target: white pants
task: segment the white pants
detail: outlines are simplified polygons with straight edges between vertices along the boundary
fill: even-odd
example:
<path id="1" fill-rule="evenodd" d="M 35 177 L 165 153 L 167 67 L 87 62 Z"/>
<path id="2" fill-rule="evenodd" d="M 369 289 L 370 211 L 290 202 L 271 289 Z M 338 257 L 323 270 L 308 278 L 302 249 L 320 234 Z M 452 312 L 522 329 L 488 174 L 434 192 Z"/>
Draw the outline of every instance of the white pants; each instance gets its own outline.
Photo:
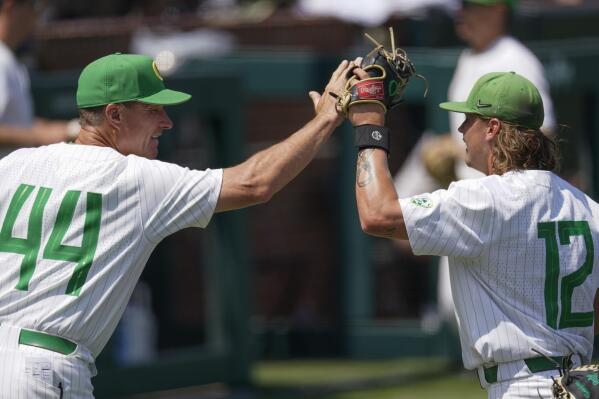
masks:
<path id="1" fill-rule="evenodd" d="M 557 377 L 560 373 L 556 370 L 547 371 L 536 373 L 524 378 L 509 380 L 495 383 L 490 385 L 487 389 L 489 399 L 548 399 L 553 398 L 551 387 L 553 383 L 551 376 Z"/>
<path id="2" fill-rule="evenodd" d="M 69 355 L 65 355 L 45 349 L 24 345 L 18 343 L 20 328 L 4 324 L 0 326 L 0 399 L 93 399 L 93 388 L 90 380 L 96 373 L 92 357 L 86 349 L 78 345 L 76 351 Z"/>

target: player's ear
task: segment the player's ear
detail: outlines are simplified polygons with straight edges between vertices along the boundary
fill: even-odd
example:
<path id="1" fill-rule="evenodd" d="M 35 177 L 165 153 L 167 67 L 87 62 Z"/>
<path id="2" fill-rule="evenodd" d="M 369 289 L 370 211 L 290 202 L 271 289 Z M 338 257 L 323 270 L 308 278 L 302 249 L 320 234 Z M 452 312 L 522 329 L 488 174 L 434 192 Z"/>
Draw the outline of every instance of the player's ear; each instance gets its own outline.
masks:
<path id="1" fill-rule="evenodd" d="M 120 109 L 118 105 L 119 104 L 113 104 L 111 103 L 106 106 L 104 113 L 104 115 L 107 121 L 108 121 L 110 125 L 116 125 L 120 124 L 121 120 L 121 116 Z"/>
<path id="2" fill-rule="evenodd" d="M 498 119 L 496 118 L 492 118 L 488 120 L 488 122 L 487 129 L 485 133 L 485 137 L 487 141 L 491 141 L 495 139 L 495 138 L 499 133 L 501 129 L 502 122 Z"/>

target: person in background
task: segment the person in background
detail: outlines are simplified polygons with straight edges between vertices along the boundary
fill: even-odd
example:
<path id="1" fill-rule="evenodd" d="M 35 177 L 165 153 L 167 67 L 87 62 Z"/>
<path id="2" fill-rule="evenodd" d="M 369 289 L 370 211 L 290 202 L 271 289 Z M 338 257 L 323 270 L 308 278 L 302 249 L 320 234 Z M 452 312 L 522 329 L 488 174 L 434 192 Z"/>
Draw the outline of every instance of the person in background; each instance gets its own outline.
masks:
<path id="1" fill-rule="evenodd" d="M 36 2 L 32 0 L 0 0 L 0 157 L 4 156 L 17 147 L 26 147 L 44 145 L 73 139 L 77 137 L 79 127 L 76 121 L 51 121 L 35 117 L 31 95 L 29 77 L 26 67 L 17 58 L 16 53 L 30 38 L 36 26 Z"/>

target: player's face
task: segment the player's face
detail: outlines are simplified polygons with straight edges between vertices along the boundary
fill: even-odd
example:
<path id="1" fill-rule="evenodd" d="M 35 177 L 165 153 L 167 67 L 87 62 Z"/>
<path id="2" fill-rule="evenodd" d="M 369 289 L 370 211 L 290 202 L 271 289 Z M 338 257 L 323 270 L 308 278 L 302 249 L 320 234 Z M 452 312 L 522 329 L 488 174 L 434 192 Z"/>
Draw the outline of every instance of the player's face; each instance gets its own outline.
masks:
<path id="1" fill-rule="evenodd" d="M 486 136 L 488 128 L 488 120 L 479 117 L 474 114 L 466 114 L 465 120 L 459 128 L 458 130 L 463 134 L 463 140 L 466 145 L 466 164 L 469 166 L 486 174 L 489 174 L 488 165 L 488 159 L 490 151 Z"/>
<path id="2" fill-rule="evenodd" d="M 457 16 L 455 22 L 455 27 L 457 35 L 471 47 L 477 51 L 482 51 L 503 32 L 503 22 L 505 10 L 505 6 L 501 5 L 481 5 L 465 3 Z"/>
<path id="3" fill-rule="evenodd" d="M 120 111 L 121 124 L 119 132 L 117 136 L 117 149 L 124 155 L 133 154 L 152 159 L 157 158 L 158 152 L 159 138 L 165 130 L 171 129 L 173 125 L 163 106 L 133 102 L 126 105 L 119 105 Z"/>

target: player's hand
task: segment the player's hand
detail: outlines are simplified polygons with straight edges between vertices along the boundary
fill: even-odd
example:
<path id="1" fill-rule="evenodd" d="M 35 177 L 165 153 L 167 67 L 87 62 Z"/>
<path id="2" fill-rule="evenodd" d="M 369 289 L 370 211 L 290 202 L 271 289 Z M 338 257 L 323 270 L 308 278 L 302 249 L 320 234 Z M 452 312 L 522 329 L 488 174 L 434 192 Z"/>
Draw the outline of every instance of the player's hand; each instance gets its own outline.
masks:
<path id="1" fill-rule="evenodd" d="M 41 119 L 36 119 L 32 127 L 32 132 L 39 146 L 40 145 L 46 145 L 66 141 L 73 140 L 77 136 L 72 134 L 72 130 L 71 122 L 63 121 L 53 121 Z"/>
<path id="2" fill-rule="evenodd" d="M 357 58 L 353 61 L 349 62 L 345 60 L 342 61 L 332 75 L 322 94 L 310 90 L 309 95 L 313 103 L 316 114 L 326 117 L 331 117 L 337 126 L 342 122 L 343 117 L 338 108 L 336 97 L 328 93 L 332 93 L 337 96 L 341 94 L 348 79 L 348 75 L 352 69 L 361 63 L 361 58 Z"/>
<path id="3" fill-rule="evenodd" d="M 379 105 L 367 103 L 365 104 L 355 104 L 349 108 L 349 119 L 353 126 L 368 124 L 383 126 L 385 122 L 385 113 Z M 351 72 L 360 80 L 370 78 L 367 72 L 360 68 L 356 68 Z"/>

